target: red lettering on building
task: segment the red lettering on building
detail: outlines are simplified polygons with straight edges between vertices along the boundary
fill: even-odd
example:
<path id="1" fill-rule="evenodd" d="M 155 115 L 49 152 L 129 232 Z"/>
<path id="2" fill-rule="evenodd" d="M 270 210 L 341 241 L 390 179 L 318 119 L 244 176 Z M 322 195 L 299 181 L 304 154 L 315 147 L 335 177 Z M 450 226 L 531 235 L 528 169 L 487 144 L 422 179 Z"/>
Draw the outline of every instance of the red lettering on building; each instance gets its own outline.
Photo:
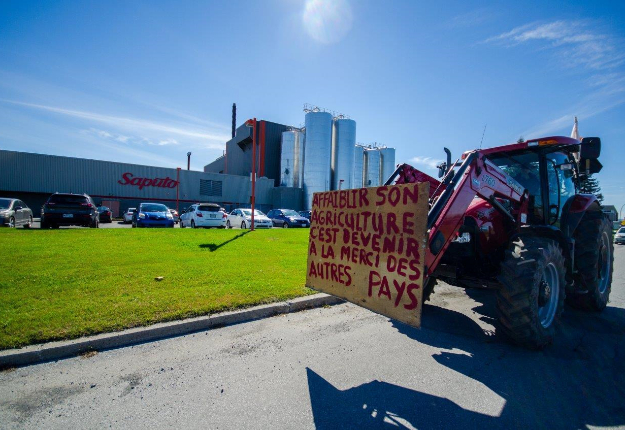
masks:
<path id="1" fill-rule="evenodd" d="M 131 173 L 127 172 L 122 175 L 122 180 L 116 181 L 121 185 L 126 185 L 137 186 L 140 190 L 146 187 L 151 187 L 168 188 L 172 189 L 178 187 L 178 182 L 168 177 L 164 178 L 148 178 L 136 177 Z"/>

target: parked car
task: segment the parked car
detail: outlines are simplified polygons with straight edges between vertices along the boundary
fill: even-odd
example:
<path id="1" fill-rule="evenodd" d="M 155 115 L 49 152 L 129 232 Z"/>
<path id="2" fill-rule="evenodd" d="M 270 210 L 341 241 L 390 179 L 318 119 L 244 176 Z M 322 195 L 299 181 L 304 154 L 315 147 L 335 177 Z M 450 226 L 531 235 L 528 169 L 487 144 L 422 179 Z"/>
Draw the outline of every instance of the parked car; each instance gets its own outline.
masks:
<path id="1" fill-rule="evenodd" d="M 625 244 L 625 227 L 621 227 L 617 232 L 614 237 L 614 243 L 617 244 Z"/>
<path id="2" fill-rule="evenodd" d="M 105 206 L 99 206 L 97 208 L 99 215 L 99 221 L 102 223 L 112 223 L 112 213 L 111 209 Z"/>
<path id="3" fill-rule="evenodd" d="M 123 222 L 126 223 L 132 223 L 133 216 L 136 211 L 136 208 L 128 208 L 125 213 L 124 211 L 123 218 Z"/>
<path id="4" fill-rule="evenodd" d="M 181 228 L 188 227 L 194 228 L 201 227 L 225 228 L 227 215 L 224 211 L 222 211 L 219 205 L 210 203 L 196 203 L 187 208 L 182 214 L 180 218 L 180 224 Z"/>
<path id="5" fill-rule="evenodd" d="M 99 215 L 96 206 L 90 196 L 86 194 L 56 193 L 51 195 L 41 209 L 41 228 L 43 229 L 74 225 L 95 228 L 99 228 Z"/>
<path id="6" fill-rule="evenodd" d="M 299 215 L 309 220 L 310 222 L 311 215 L 311 211 L 301 211 L 300 210 Z"/>
<path id="7" fill-rule="evenodd" d="M 239 225 L 242 229 L 251 228 L 251 216 L 252 212 L 251 209 L 243 208 L 239 208 L 234 210 L 227 216 L 226 225 L 228 228 L 239 227 Z M 272 228 L 274 223 L 262 212 L 256 209 L 254 213 L 255 217 L 255 228 Z"/>
<path id="8" fill-rule="evenodd" d="M 0 198 L 0 226 L 7 226 L 13 228 L 13 227 L 22 226 L 25 228 L 30 228 L 33 221 L 33 217 L 32 210 L 21 200 L 9 198 Z"/>
<path id="9" fill-rule="evenodd" d="M 286 228 L 295 227 L 310 227 L 310 223 L 308 219 L 302 216 L 294 210 L 286 209 L 274 209 L 268 212 L 267 217 L 271 219 L 273 223 L 273 226 L 278 227 Z"/>
<path id="10" fill-rule="evenodd" d="M 180 222 L 180 217 L 178 212 L 174 209 L 172 209 L 170 208 L 169 210 L 173 217 L 175 223 L 178 224 L 179 220 Z"/>
<path id="11" fill-rule="evenodd" d="M 133 228 L 140 227 L 161 227 L 174 228 L 174 222 L 173 217 L 168 208 L 164 204 L 152 203 L 140 203 L 139 208 L 133 213 L 132 226 Z"/>

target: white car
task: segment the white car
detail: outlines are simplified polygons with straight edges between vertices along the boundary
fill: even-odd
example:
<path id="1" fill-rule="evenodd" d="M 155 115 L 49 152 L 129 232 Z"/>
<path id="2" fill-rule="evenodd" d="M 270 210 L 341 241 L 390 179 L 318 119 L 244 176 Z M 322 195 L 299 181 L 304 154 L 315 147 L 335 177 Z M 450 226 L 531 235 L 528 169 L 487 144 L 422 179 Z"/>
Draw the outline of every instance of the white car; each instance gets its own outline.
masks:
<path id="1" fill-rule="evenodd" d="M 617 244 L 625 244 L 625 227 L 621 227 L 617 232 L 614 237 L 614 243 Z"/>
<path id="2" fill-rule="evenodd" d="M 183 228 L 188 227 L 195 228 L 202 227 L 225 228 L 227 215 L 226 212 L 221 209 L 219 205 L 211 203 L 196 203 L 187 208 L 180 216 L 180 227 Z"/>
<path id="3" fill-rule="evenodd" d="M 226 223 L 227 228 L 239 227 L 243 229 L 251 228 L 251 216 L 252 212 L 251 209 L 239 208 L 234 210 L 228 215 Z M 267 217 L 264 213 L 258 210 L 255 210 L 254 217 L 255 228 L 273 228 L 273 221 Z"/>
<path id="4" fill-rule="evenodd" d="M 126 212 L 124 212 L 123 217 L 124 224 L 125 223 L 131 223 L 132 221 L 133 215 L 136 210 L 136 208 L 128 208 Z"/>

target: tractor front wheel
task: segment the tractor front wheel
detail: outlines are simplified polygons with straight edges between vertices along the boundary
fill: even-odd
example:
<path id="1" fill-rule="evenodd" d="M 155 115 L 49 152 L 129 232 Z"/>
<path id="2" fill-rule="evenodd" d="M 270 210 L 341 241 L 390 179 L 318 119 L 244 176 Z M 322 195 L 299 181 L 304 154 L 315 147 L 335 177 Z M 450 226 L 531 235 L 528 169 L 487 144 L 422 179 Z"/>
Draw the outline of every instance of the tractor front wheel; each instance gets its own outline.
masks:
<path id="1" fill-rule="evenodd" d="M 565 262 L 562 251 L 557 242 L 542 237 L 524 236 L 512 242 L 505 254 L 498 279 L 502 285 L 497 294 L 497 308 L 500 322 L 504 333 L 517 343 L 529 348 L 540 349 L 553 342 L 556 322 L 562 313 L 565 295 Z"/>
<path id="2" fill-rule="evenodd" d="M 424 283 L 423 288 L 422 302 L 424 303 L 430 300 L 431 294 L 434 292 L 434 288 L 437 283 L 436 279 L 430 276 L 426 279 Z"/>
<path id="3" fill-rule="evenodd" d="M 575 308 L 592 311 L 602 311 L 607 305 L 611 289 L 614 254 L 611 225 L 607 218 L 598 212 L 586 212 L 574 235 L 575 241 L 575 264 L 577 272 L 574 276 L 576 291 L 567 298 L 567 303 Z"/>

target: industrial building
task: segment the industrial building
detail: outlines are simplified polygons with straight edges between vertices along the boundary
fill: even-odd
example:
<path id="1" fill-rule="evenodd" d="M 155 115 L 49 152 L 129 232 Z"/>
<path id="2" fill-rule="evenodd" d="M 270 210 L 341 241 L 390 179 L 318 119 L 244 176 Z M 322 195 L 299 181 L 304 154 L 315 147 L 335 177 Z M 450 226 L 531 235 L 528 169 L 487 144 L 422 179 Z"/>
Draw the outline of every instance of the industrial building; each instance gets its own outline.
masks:
<path id="1" fill-rule="evenodd" d="M 256 166 L 257 176 L 274 180 L 274 185 L 282 189 L 283 195 L 288 195 L 290 201 L 301 199 L 301 208 L 310 209 L 314 193 L 333 190 L 380 186 L 395 170 L 395 149 L 379 145 L 366 145 L 358 144 L 356 138 L 356 122 L 344 115 L 332 112 L 316 107 L 305 105 L 305 126 L 300 128 L 259 120 L 256 129 L 257 155 Z M 225 154 L 204 167 L 204 172 L 249 176 L 252 169 L 252 128 L 244 124 L 233 131 L 232 139 L 226 143 Z M 235 116 L 233 112 L 233 124 Z"/>
<path id="2" fill-rule="evenodd" d="M 183 209 L 196 202 L 214 202 L 229 210 L 235 207 L 249 207 L 251 191 L 249 176 L 230 175 L 105 161 L 0 150 L 0 196 L 18 198 L 24 201 L 38 217 L 40 207 L 53 192 L 87 193 L 96 203 L 111 207 L 115 217 L 130 207 L 137 207 L 140 202 L 156 202 L 165 204 L 169 207 Z M 259 178 L 255 186 L 256 206 L 263 211 L 273 208 L 301 204 L 299 200 L 288 201 L 288 191 L 275 187 L 273 179 Z"/>

